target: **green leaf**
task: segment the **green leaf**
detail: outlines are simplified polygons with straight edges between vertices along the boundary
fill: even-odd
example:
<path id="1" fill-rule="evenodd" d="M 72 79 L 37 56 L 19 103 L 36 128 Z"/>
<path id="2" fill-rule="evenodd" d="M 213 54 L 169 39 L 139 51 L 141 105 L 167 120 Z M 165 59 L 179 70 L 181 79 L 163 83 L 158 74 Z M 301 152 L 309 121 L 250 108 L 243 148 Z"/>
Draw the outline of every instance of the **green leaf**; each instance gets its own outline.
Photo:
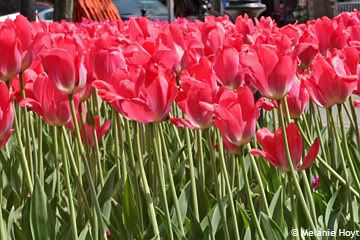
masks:
<path id="1" fill-rule="evenodd" d="M 37 177 L 35 182 L 33 194 L 31 199 L 30 214 L 30 222 L 31 232 L 33 239 L 40 240 L 51 240 L 55 239 L 55 230 L 54 217 L 47 201 L 47 197 L 38 177 Z"/>
<path id="2" fill-rule="evenodd" d="M 129 180 L 128 178 L 125 188 L 124 196 L 123 201 L 123 205 L 124 217 L 125 225 L 129 233 L 137 234 L 139 231 L 138 222 L 139 224 L 138 213 L 138 208 L 137 208 L 133 190 Z"/>
<path id="3" fill-rule="evenodd" d="M 116 172 L 116 167 L 113 167 L 110 171 L 110 173 L 100 193 L 98 198 L 100 206 L 102 207 L 107 200 L 109 200 L 113 193 L 115 183 L 115 179 L 117 171 Z"/>
<path id="4" fill-rule="evenodd" d="M 281 231 L 279 227 L 273 220 L 263 213 L 261 211 L 260 215 L 260 219 L 261 229 L 266 229 L 266 231 L 263 231 L 264 237 L 267 239 L 285 240 L 285 238 Z"/>
<path id="5" fill-rule="evenodd" d="M 333 207 L 336 199 L 338 195 L 339 191 L 336 191 L 335 193 L 329 201 L 327 205 L 327 208 L 325 214 L 325 222 L 328 228 L 331 212 L 333 211 Z"/>
<path id="6" fill-rule="evenodd" d="M 284 230 L 285 224 L 284 218 L 284 214 L 283 209 L 284 209 L 283 200 L 283 190 L 281 186 L 279 188 L 272 199 L 269 208 L 272 219 L 279 225 L 280 229 Z"/>

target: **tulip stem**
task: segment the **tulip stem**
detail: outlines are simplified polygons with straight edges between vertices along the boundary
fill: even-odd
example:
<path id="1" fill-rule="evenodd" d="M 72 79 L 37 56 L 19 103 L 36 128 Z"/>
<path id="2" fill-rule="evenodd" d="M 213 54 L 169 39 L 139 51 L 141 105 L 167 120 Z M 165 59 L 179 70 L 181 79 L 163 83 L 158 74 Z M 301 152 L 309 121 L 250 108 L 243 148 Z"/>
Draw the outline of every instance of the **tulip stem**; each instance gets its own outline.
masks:
<path id="1" fill-rule="evenodd" d="M 184 233 L 183 223 L 181 215 L 180 205 L 178 199 L 174 182 L 172 172 L 171 165 L 168 153 L 166 147 L 165 139 L 164 136 L 162 128 L 162 127 L 159 123 L 159 131 L 161 140 L 163 147 L 163 149 L 162 147 L 165 157 L 165 166 L 166 166 L 169 178 L 169 183 L 173 199 L 175 206 L 175 211 L 178 223 L 182 236 L 185 237 L 185 231 Z"/>
<path id="2" fill-rule="evenodd" d="M 294 193 L 293 195 L 294 190 L 292 182 L 292 178 L 290 173 L 289 172 L 287 173 L 288 181 L 289 193 L 290 197 L 291 211 L 294 215 L 293 219 L 292 217 L 293 223 L 293 229 L 299 230 L 298 224 L 298 220 L 297 207 L 296 200 L 294 197 Z M 299 234 L 296 234 L 296 240 L 300 239 L 299 236 Z M 286 175 L 285 178 L 286 180 Z"/>
<path id="3" fill-rule="evenodd" d="M 253 221 L 254 221 L 257 232 L 259 234 L 259 238 L 262 240 L 265 240 L 259 221 L 257 215 L 252 198 L 252 193 L 250 187 L 248 178 L 247 173 L 245 160 L 244 156 L 243 149 L 241 149 L 239 154 L 242 172 L 243 177 L 244 179 L 244 183 L 247 197 L 250 205 L 250 209 L 252 214 Z"/>
<path id="4" fill-rule="evenodd" d="M 217 132 L 217 138 L 219 142 L 219 149 L 220 163 L 222 174 L 224 178 L 225 182 L 225 189 L 228 195 L 228 199 L 229 201 L 232 218 L 234 227 L 235 234 L 235 238 L 236 240 L 240 240 L 240 238 L 236 213 L 232 191 L 230 184 L 226 166 L 224 154 L 223 143 L 219 131 L 215 131 Z"/>
<path id="5" fill-rule="evenodd" d="M 199 129 L 196 131 L 197 147 L 197 151 L 198 151 L 197 155 L 199 164 L 199 168 L 200 184 L 203 189 L 205 189 L 205 172 L 204 157 L 203 152 L 202 135 L 202 131 L 203 130 Z"/>
<path id="6" fill-rule="evenodd" d="M 18 146 L 19 144 L 19 148 L 21 157 L 21 165 L 23 169 L 23 171 L 25 175 L 25 181 L 29 192 L 32 193 L 33 189 L 33 185 L 31 175 L 29 170 L 28 163 L 25 152 L 21 137 L 20 132 L 21 131 L 19 128 L 17 116 L 15 113 L 14 116 L 15 130 Z"/>
<path id="7" fill-rule="evenodd" d="M 29 161 L 30 169 L 30 174 L 33 180 L 34 178 L 33 158 L 32 154 L 31 139 L 31 138 L 29 126 L 29 116 L 26 107 L 23 108 L 23 113 L 25 128 L 25 135 L 24 139 L 26 143 L 27 147 L 26 147 L 28 158 L 27 160 Z M 21 70 L 19 73 L 20 90 L 22 99 L 25 99 L 26 96 L 25 91 L 23 77 L 23 73 Z"/>
<path id="8" fill-rule="evenodd" d="M 305 215 L 309 223 L 311 228 L 314 230 L 316 230 L 312 217 L 306 202 L 300 186 L 298 180 L 293 164 L 291 157 L 286 131 L 286 129 L 284 121 L 283 110 L 281 104 L 281 100 L 278 101 L 279 109 L 279 120 L 282 131 L 282 134 L 284 142 L 285 147 L 286 157 L 292 178 L 294 183 L 295 191 L 297 194 L 301 204 L 305 213 Z M 318 239 L 317 236 L 316 239 Z"/>
<path id="9" fill-rule="evenodd" d="M 197 191 L 196 186 L 195 173 L 193 159 L 192 149 L 191 145 L 189 129 L 187 128 L 185 128 L 186 140 L 187 149 L 189 164 L 190 176 L 192 195 L 192 197 L 194 212 L 196 220 L 199 221 L 199 214 L 197 196 Z"/>
<path id="10" fill-rule="evenodd" d="M 338 117 L 340 122 L 340 126 L 342 138 L 343 146 L 345 151 L 346 157 L 348 160 L 348 161 L 352 175 L 356 185 L 358 192 L 360 189 L 360 184 L 359 179 L 356 172 L 355 168 L 353 164 L 353 160 L 351 154 L 350 154 L 348 145 L 347 140 L 343 118 L 342 109 L 342 105 L 338 104 L 337 106 L 338 112 Z"/>
<path id="11" fill-rule="evenodd" d="M 161 195 L 163 203 L 165 210 L 165 214 L 169 236 L 169 239 L 174 239 L 173 234 L 172 228 L 172 224 L 170 214 L 166 192 L 165 179 L 163 165 L 163 161 L 161 151 L 161 140 L 160 138 L 157 124 L 151 124 L 151 129 L 153 133 L 152 135 L 152 139 L 154 144 L 154 149 L 156 162 L 157 170 L 159 175 L 159 179 L 161 187 Z M 140 133 L 138 130 L 137 134 L 139 135 Z"/>
<path id="12" fill-rule="evenodd" d="M 354 220 L 354 214 L 352 204 L 352 198 L 350 188 L 349 176 L 347 170 L 346 162 L 344 156 L 341 145 L 341 142 L 339 136 L 338 136 L 335 122 L 332 111 L 332 109 L 331 107 L 327 109 L 331 122 L 331 124 L 333 132 L 333 136 L 335 139 L 340 155 L 341 162 L 343 169 L 345 177 L 346 182 L 347 182 L 346 187 L 347 197 L 350 211 L 350 215 L 353 222 Z"/>
<path id="13" fill-rule="evenodd" d="M 352 95 L 351 97 L 350 95 L 349 100 L 351 111 L 352 116 L 354 124 L 355 131 L 357 144 L 358 149 L 360 152 L 360 134 L 358 124 L 357 114 L 356 113 L 353 100 Z"/>
<path id="14" fill-rule="evenodd" d="M 40 117 L 38 119 L 38 154 L 38 159 L 39 163 L 38 166 L 39 178 L 41 183 L 44 184 L 44 165 L 43 160 L 42 143 L 42 138 L 43 140 L 42 133 L 42 121 Z"/>
<path id="15" fill-rule="evenodd" d="M 226 240 L 230 240 L 229 231 L 227 225 L 227 220 L 225 216 L 225 213 L 220 193 L 219 186 L 218 169 L 217 171 L 216 160 L 214 150 L 214 146 L 212 140 L 211 134 L 210 133 L 210 129 L 206 129 L 206 136 L 208 144 L 208 148 L 210 153 L 210 160 L 213 178 L 215 179 L 215 191 L 219 210 L 224 232 L 225 238 Z"/>
<path id="16" fill-rule="evenodd" d="M 72 116 L 75 128 L 76 140 L 77 140 L 81 156 L 82 161 L 83 159 L 83 164 L 85 168 L 85 175 L 87 179 L 90 188 L 90 192 L 93 203 L 95 206 L 95 211 L 99 222 L 100 220 L 101 238 L 102 239 L 106 238 L 105 233 L 106 229 L 103 221 L 100 206 L 97 197 L 96 190 L 92 179 L 91 172 L 87 158 L 82 144 L 79 126 L 78 123 L 75 107 L 73 96 L 72 94 L 69 94 L 69 99 Z M 96 230 L 99 226 L 93 226 Z M 96 220 L 94 216 L 94 220 L 96 223 Z"/>
<path id="17" fill-rule="evenodd" d="M 64 140 L 64 134 L 65 133 L 61 134 L 61 139 L 60 139 L 62 154 L 64 164 L 64 168 L 66 187 L 68 192 L 69 204 L 71 218 L 71 222 L 73 237 L 74 240 L 77 240 L 78 238 L 77 232 L 76 213 L 73 200 L 72 191 L 71 187 L 69 169 L 68 162 Z"/>
<path id="18" fill-rule="evenodd" d="M 61 189 L 60 182 L 60 165 L 58 157 L 58 138 L 57 129 L 56 127 L 52 127 L 53 139 L 53 150 L 55 165 L 55 171 L 56 175 L 55 182 L 56 194 L 58 201 L 59 201 L 61 197 L 61 192 L 60 194 Z"/>
<path id="19" fill-rule="evenodd" d="M 267 200 L 264 187 L 262 181 L 261 177 L 257 164 L 253 155 L 251 154 L 249 154 L 253 170 L 254 170 L 255 176 L 259 186 L 260 190 L 260 196 L 262 200 L 263 206 L 265 210 L 265 212 L 269 217 L 270 215 L 270 211 L 269 209 Z M 248 143 L 247 148 L 249 151 L 251 148 L 251 147 Z"/>
<path id="20" fill-rule="evenodd" d="M 138 160 L 140 169 L 140 173 L 144 188 L 145 193 L 145 197 L 150 217 L 150 219 L 154 234 L 155 235 L 155 239 L 159 240 L 161 238 L 160 237 L 156 215 L 153 198 L 152 199 L 151 194 L 146 175 L 143 162 L 144 161 L 142 155 L 140 144 L 140 134 L 136 134 L 136 146 L 137 154 L 139 159 Z M 140 130 L 140 127 L 138 123 L 137 125 L 137 129 Z"/>

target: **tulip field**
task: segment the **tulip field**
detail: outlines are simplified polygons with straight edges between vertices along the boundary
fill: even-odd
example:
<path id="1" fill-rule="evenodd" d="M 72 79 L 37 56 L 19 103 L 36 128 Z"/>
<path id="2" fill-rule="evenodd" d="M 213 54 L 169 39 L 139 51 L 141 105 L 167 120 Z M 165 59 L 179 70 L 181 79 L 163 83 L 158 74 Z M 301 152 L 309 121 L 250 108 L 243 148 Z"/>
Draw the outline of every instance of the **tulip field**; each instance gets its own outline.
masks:
<path id="1" fill-rule="evenodd" d="M 171 23 L 140 18 L 123 21 L 96 22 L 83 19 L 82 23 L 60 22 L 29 22 L 23 15 L 0 24 L 0 240 L 109 239 L 208 239 L 212 240 L 351 239 L 360 239 L 360 135 L 359 131 L 360 105 L 360 11 L 341 13 L 333 19 L 325 17 L 279 28 L 271 18 L 251 19 L 246 15 L 238 17 L 234 23 L 227 17 L 206 16 L 205 21 L 178 19 Z"/>

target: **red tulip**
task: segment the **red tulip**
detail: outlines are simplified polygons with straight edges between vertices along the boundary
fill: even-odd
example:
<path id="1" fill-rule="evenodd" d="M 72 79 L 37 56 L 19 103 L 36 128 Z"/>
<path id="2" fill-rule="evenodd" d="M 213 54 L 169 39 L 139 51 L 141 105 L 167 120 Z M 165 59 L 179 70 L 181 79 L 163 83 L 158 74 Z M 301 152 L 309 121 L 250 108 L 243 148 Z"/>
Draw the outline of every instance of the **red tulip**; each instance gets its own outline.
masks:
<path id="1" fill-rule="evenodd" d="M 48 34 L 43 32 L 36 33 L 27 18 L 19 14 L 14 21 L 15 28 L 16 28 L 17 35 L 21 43 L 22 53 L 22 59 L 21 70 L 23 71 L 28 68 L 29 68 L 33 60 L 44 47 L 50 47 L 50 38 Z"/>
<path id="2" fill-rule="evenodd" d="M 255 135 L 256 125 L 259 115 L 259 111 L 258 107 L 255 103 L 253 95 L 250 89 L 244 86 L 239 88 L 237 92 L 232 91 L 224 89 L 224 91 L 221 95 L 218 106 L 215 109 L 215 118 L 214 122 L 216 126 L 220 131 L 224 142 L 225 147 L 229 147 L 234 151 L 234 146 L 240 147 L 248 143 L 252 138 Z"/>
<path id="3" fill-rule="evenodd" d="M 12 128 L 13 123 L 14 119 L 14 111 L 13 100 L 13 96 L 9 94 L 9 90 L 5 84 L 6 83 L 0 82 L 0 148 L 3 148 L 7 142 L 11 135 L 14 130 Z"/>
<path id="4" fill-rule="evenodd" d="M 212 125 L 212 121 L 213 113 L 208 110 L 207 104 L 213 104 L 215 99 L 215 93 L 207 84 L 193 84 L 185 91 L 179 92 L 177 100 L 179 107 L 186 115 L 186 119 L 178 118 L 171 118 L 171 122 L 178 127 L 183 127 L 185 126 L 192 129 L 208 128 Z"/>
<path id="5" fill-rule="evenodd" d="M 19 72 L 21 67 L 21 44 L 16 34 L 15 28 L 6 22 L 0 25 L 0 80 L 6 81 L 10 80 L 16 76 Z"/>
<path id="6" fill-rule="evenodd" d="M 108 44 L 104 46 L 102 42 L 105 39 L 101 39 L 95 46 L 94 53 L 91 57 L 93 58 L 93 65 L 94 71 L 96 75 L 98 80 L 108 80 L 112 75 L 118 68 L 126 68 L 126 62 L 122 50 L 118 47 Z"/>
<path id="7" fill-rule="evenodd" d="M 345 102 L 355 88 L 358 80 L 358 76 L 351 73 L 348 66 L 338 55 L 328 58 L 323 57 L 322 55 L 318 54 L 315 58 L 313 63 L 311 77 L 307 80 L 305 82 L 306 87 L 312 100 L 318 105 L 322 107 L 328 108 L 336 104 L 341 104 Z"/>
<path id="8" fill-rule="evenodd" d="M 150 65 L 146 70 L 142 67 L 138 66 L 129 66 L 128 70 L 119 69 L 112 77 L 111 82 L 98 81 L 100 80 L 94 81 L 93 86 L 98 89 L 99 94 L 102 98 L 104 100 L 110 103 L 118 111 L 127 117 L 139 122 L 143 123 L 158 122 L 164 120 L 168 115 L 171 109 L 171 106 L 176 96 L 177 91 L 175 83 L 175 77 L 159 65 Z"/>
<path id="9" fill-rule="evenodd" d="M 229 48 L 224 50 L 218 51 L 215 57 L 214 65 L 214 69 L 221 83 L 226 86 L 230 88 L 236 89 L 243 84 L 244 80 L 243 71 L 241 64 L 240 66 L 239 52 L 234 48 Z"/>
<path id="10" fill-rule="evenodd" d="M 88 144 L 91 148 L 94 148 L 96 146 L 94 137 L 93 127 L 95 131 L 98 143 L 99 144 L 103 143 L 102 142 L 102 140 L 106 133 L 109 131 L 111 123 L 110 120 L 106 120 L 103 124 L 100 124 L 100 116 L 95 116 L 93 126 L 91 124 L 87 123 L 85 125 L 86 137 Z M 84 138 L 83 134 L 81 131 L 82 138 Z"/>
<path id="11" fill-rule="evenodd" d="M 313 24 L 310 28 L 318 39 L 319 41 L 319 50 L 322 54 L 326 55 L 328 50 L 336 49 L 340 49 L 344 47 L 347 43 L 350 34 L 343 28 L 338 26 L 338 24 L 327 17 L 322 17 L 324 18 L 320 18 L 313 22 Z"/>
<path id="12" fill-rule="evenodd" d="M 253 86 L 265 97 L 276 100 L 282 99 L 289 91 L 296 78 L 296 74 L 297 62 L 295 58 L 285 51 L 276 47 L 271 45 L 262 44 L 256 46 L 255 50 L 249 49 L 248 50 L 244 49 L 241 58 L 242 65 L 248 67 L 251 71 L 250 77 L 249 79 L 252 86 Z"/>
<path id="13" fill-rule="evenodd" d="M 250 150 L 250 153 L 255 156 L 260 156 L 264 158 L 271 164 L 275 167 L 285 171 L 289 171 L 288 162 L 286 158 L 285 146 L 281 128 L 278 128 L 273 134 L 268 128 L 262 128 L 256 133 L 256 137 L 263 150 L 255 149 Z M 302 157 L 303 145 L 303 140 L 298 128 L 295 123 L 292 123 L 287 126 L 286 131 L 287 138 L 291 157 L 293 165 L 296 170 L 303 170 L 308 168 L 311 166 L 317 155 L 319 150 L 320 142 L 318 139 L 314 142 L 310 148 L 309 148 L 307 156 L 304 158 L 302 164 L 300 161 Z"/>
<path id="14" fill-rule="evenodd" d="M 27 107 L 41 116 L 46 123 L 52 126 L 62 126 L 66 124 L 70 121 L 71 117 L 70 104 L 69 106 L 68 96 L 64 93 L 57 89 L 53 82 L 49 80 L 48 76 L 44 74 L 40 74 L 35 81 L 33 85 L 33 90 L 34 98 L 25 98 L 19 103 L 20 107 Z"/>
<path id="15" fill-rule="evenodd" d="M 291 119 L 296 119 L 300 117 L 300 116 L 304 111 L 309 100 L 309 95 L 305 87 L 305 85 L 303 81 L 299 82 L 295 81 L 290 90 L 288 95 L 286 97 L 290 114 Z"/>
<path id="16" fill-rule="evenodd" d="M 81 91 L 85 86 L 87 78 L 87 71 L 84 62 L 84 57 L 82 53 L 78 53 L 70 50 L 58 48 L 54 48 L 44 52 L 41 56 L 43 66 L 45 71 L 48 75 L 50 79 L 55 85 L 59 90 L 67 94 L 72 94 Z"/>

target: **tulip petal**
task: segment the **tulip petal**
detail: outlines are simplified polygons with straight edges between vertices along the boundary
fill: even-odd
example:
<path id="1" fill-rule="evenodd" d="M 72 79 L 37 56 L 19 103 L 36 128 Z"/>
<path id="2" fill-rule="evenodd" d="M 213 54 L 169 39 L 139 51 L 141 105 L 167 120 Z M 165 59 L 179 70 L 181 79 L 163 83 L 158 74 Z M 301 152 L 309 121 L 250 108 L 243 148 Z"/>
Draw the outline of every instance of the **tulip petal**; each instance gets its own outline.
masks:
<path id="1" fill-rule="evenodd" d="M 304 170 L 310 167 L 316 158 L 318 153 L 320 144 L 320 140 L 318 138 L 312 145 L 309 149 L 308 152 L 307 156 L 305 157 L 300 169 L 303 170 Z"/>

